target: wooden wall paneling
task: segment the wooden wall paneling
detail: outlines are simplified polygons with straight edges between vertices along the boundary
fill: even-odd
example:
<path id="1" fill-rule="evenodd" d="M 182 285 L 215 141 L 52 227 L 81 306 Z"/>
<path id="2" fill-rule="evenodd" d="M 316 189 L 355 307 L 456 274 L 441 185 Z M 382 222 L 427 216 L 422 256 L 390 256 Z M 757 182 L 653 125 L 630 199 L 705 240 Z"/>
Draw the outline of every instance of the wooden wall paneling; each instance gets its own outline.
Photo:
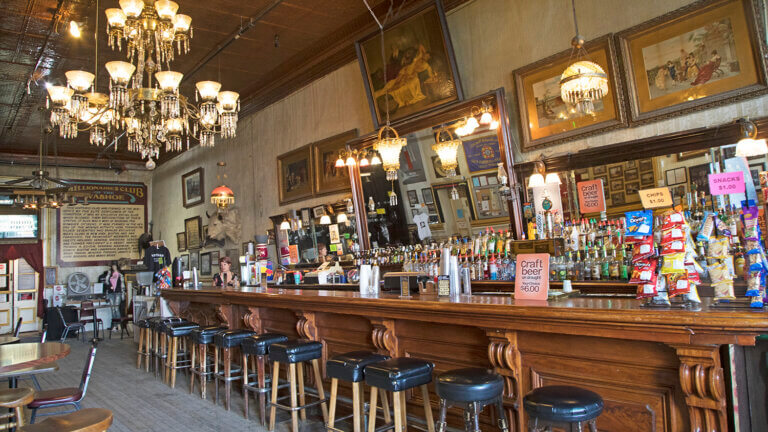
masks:
<path id="1" fill-rule="evenodd" d="M 241 307 L 241 316 L 243 316 L 243 323 L 246 328 L 259 334 L 264 333 L 261 318 L 261 314 L 262 308 L 254 307 Z"/>
<path id="2" fill-rule="evenodd" d="M 260 315 L 261 323 L 263 332 L 274 332 L 283 334 L 291 338 L 296 338 L 300 337 L 296 329 L 296 315 L 291 311 L 286 309 L 270 308 L 265 308 Z"/>
<path id="3" fill-rule="evenodd" d="M 521 431 L 525 430 L 526 424 L 523 419 L 522 406 L 523 389 L 521 376 L 522 372 L 521 357 L 517 340 L 518 332 L 501 329 L 486 329 L 486 334 L 489 340 L 487 354 L 494 371 L 502 376 L 504 380 L 503 404 L 505 409 L 506 420 L 517 430 Z"/>
<path id="4" fill-rule="evenodd" d="M 724 431 L 728 430 L 727 423 L 726 401 L 725 386 L 719 352 L 719 347 L 715 345 L 672 345 L 680 359 L 679 379 L 685 396 L 689 414 L 690 424 L 690 430 Z"/>

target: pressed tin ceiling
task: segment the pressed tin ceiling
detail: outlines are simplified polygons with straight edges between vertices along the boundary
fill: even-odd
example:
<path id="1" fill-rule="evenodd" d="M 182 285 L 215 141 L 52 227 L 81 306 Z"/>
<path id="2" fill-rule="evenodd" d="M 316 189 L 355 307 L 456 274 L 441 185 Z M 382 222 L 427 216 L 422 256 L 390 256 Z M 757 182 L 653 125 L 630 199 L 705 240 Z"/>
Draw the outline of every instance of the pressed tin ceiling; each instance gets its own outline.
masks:
<path id="1" fill-rule="evenodd" d="M 353 41 L 374 28 L 373 21 L 361 0 L 186 0 L 175 0 L 180 4 L 179 13 L 191 15 L 194 33 L 189 54 L 177 56 L 171 68 L 185 74 L 180 92 L 193 98 L 193 83 L 202 80 L 216 80 L 222 83 L 222 89 L 240 92 L 244 112 L 257 110 L 355 58 Z M 37 155 L 40 132 L 41 107 L 45 106 L 45 83 L 65 84 L 64 72 L 72 69 L 94 70 L 94 29 L 98 18 L 99 43 L 98 50 L 98 91 L 107 92 L 109 77 L 103 66 L 107 60 L 125 60 L 125 52 L 112 51 L 107 45 L 105 8 L 119 7 L 119 0 L 99 0 L 98 9 L 96 0 L 4 0 L 0 17 L 0 160 L 26 160 Z M 74 140 L 55 139 L 60 160 L 80 165 L 101 166 L 120 164 L 139 167 L 140 157 L 126 150 L 124 139 L 119 141 L 117 151 L 89 145 L 86 132 Z M 379 16 L 385 14 L 389 8 L 400 10 L 401 1 L 369 0 Z M 69 34 L 68 25 L 73 20 L 84 24 L 82 38 L 76 39 Z M 407 10 L 420 2 L 405 0 L 403 10 Z M 448 9 L 466 0 L 446 1 Z M 175 154 L 161 156 L 161 163 Z M 227 140 L 219 140 L 217 145 L 226 145 Z"/>

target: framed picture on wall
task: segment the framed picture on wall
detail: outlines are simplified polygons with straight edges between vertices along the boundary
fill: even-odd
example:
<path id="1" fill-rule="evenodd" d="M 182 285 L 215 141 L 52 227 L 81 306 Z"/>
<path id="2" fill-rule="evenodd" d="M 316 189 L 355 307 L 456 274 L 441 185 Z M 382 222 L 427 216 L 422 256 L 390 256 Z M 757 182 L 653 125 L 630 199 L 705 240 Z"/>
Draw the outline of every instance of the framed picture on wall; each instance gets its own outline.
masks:
<path id="1" fill-rule="evenodd" d="M 620 165 L 609 166 L 609 177 L 612 179 L 619 178 L 623 178 L 623 167 L 624 166 Z"/>
<path id="2" fill-rule="evenodd" d="M 204 183 L 203 168 L 198 168 L 186 173 L 182 177 L 182 191 L 183 205 L 186 209 L 203 203 L 204 187 Z"/>
<path id="3" fill-rule="evenodd" d="M 57 277 L 58 267 L 54 266 L 47 266 L 43 268 L 45 273 L 44 276 L 45 286 L 50 287 L 57 284 Z"/>
<path id="4" fill-rule="evenodd" d="M 749 168 L 753 183 L 756 189 L 761 189 L 759 178 L 759 173 L 766 170 L 766 166 L 765 162 L 749 162 Z"/>
<path id="5" fill-rule="evenodd" d="M 281 205 L 303 199 L 313 195 L 313 172 L 311 152 L 311 147 L 307 145 L 297 149 L 280 155 L 277 159 L 278 186 L 279 192 L 279 201 Z"/>
<path id="6" fill-rule="evenodd" d="M 189 269 L 195 268 L 199 270 L 200 270 L 200 251 L 198 250 L 190 250 L 189 259 Z"/>
<path id="7" fill-rule="evenodd" d="M 176 234 L 177 242 L 177 248 L 179 252 L 181 252 L 187 250 L 187 247 L 186 236 L 185 232 L 181 232 Z"/>
<path id="8" fill-rule="evenodd" d="M 419 203 L 419 201 L 417 193 L 415 190 L 408 190 L 407 193 L 410 207 L 411 206 L 417 206 Z"/>
<path id="9" fill-rule="evenodd" d="M 653 172 L 652 171 L 650 172 L 643 172 L 640 176 L 640 182 L 643 187 L 653 187 L 655 184 L 655 177 Z"/>
<path id="10" fill-rule="evenodd" d="M 614 128 L 626 126 L 626 120 L 616 52 L 612 35 L 606 35 L 597 39 L 587 42 L 584 48 L 588 52 L 590 60 L 601 66 L 608 78 L 608 89 L 603 98 L 595 102 L 591 113 L 576 110 L 572 104 L 562 99 L 560 87 L 561 76 L 572 60 L 572 48 L 513 71 L 513 78 L 517 91 L 520 130 L 522 138 L 521 150 L 525 152 L 535 148 L 571 140 L 581 136 L 603 132 Z"/>
<path id="11" fill-rule="evenodd" d="M 382 39 L 378 30 L 357 41 L 355 45 L 375 129 L 386 123 L 386 113 L 388 107 L 390 119 L 394 121 L 412 117 L 429 110 L 433 110 L 449 103 L 463 99 L 461 84 L 441 1 L 434 0 L 426 3 L 412 12 L 386 25 L 384 29 L 384 50 L 382 54 Z"/>
<path id="12" fill-rule="evenodd" d="M 622 191 L 618 191 L 620 192 L 612 192 L 610 196 L 611 197 L 612 205 L 616 206 L 617 205 L 622 205 L 626 203 L 625 197 L 625 193 Z"/>
<path id="13" fill-rule="evenodd" d="M 341 151 L 345 149 L 346 143 L 357 136 L 357 129 L 348 131 L 311 144 L 313 161 L 314 161 L 314 188 L 316 195 L 323 195 L 333 193 L 351 188 L 349 173 L 349 169 L 347 166 L 339 167 L 335 166 Z"/>
<path id="14" fill-rule="evenodd" d="M 430 205 L 434 203 L 434 198 L 433 193 L 431 188 L 423 188 L 422 191 L 422 197 L 425 204 Z"/>
<path id="15" fill-rule="evenodd" d="M 211 252 L 207 252 L 200 255 L 200 275 L 211 275 Z"/>
<path id="16" fill-rule="evenodd" d="M 641 172 L 653 171 L 653 163 L 651 159 L 643 159 L 645 160 L 640 160 L 638 163 L 638 167 Z"/>
<path id="17" fill-rule="evenodd" d="M 186 271 L 190 270 L 189 263 L 190 265 L 190 259 L 189 254 L 184 254 L 179 256 L 182 264 L 182 271 Z"/>
<path id="18" fill-rule="evenodd" d="M 755 15 L 757 0 L 712 0 L 696 2 L 616 34 L 621 53 L 629 97 L 628 104 L 630 121 L 636 124 L 667 116 L 708 108 L 714 105 L 729 103 L 742 98 L 767 92 L 764 34 L 759 32 Z"/>
<path id="19" fill-rule="evenodd" d="M 665 174 L 666 185 L 670 186 L 687 182 L 686 169 L 685 167 L 678 167 L 680 168 L 671 169 L 666 171 Z"/>
<path id="20" fill-rule="evenodd" d="M 202 245 L 202 220 L 200 216 L 197 216 L 185 219 L 185 235 L 187 244 L 187 248 L 192 249 L 199 249 Z"/>
<path id="21" fill-rule="evenodd" d="M 202 239 L 202 245 L 203 247 L 207 245 L 208 241 L 208 225 L 204 225 L 203 224 L 201 233 Z"/>
<path id="22" fill-rule="evenodd" d="M 709 195 L 708 175 L 710 171 L 710 164 L 702 164 L 699 165 L 688 167 L 688 172 L 689 180 L 691 187 L 692 191 L 700 192 L 704 191 Z"/>
<path id="23" fill-rule="evenodd" d="M 211 254 L 211 265 L 214 266 L 219 266 L 220 252 L 220 251 L 216 250 L 218 251 L 213 251 L 209 254 Z"/>
<path id="24" fill-rule="evenodd" d="M 638 170 L 635 168 L 631 168 L 633 169 L 626 169 L 624 172 L 624 179 L 627 181 L 631 181 L 638 180 L 639 176 Z"/>

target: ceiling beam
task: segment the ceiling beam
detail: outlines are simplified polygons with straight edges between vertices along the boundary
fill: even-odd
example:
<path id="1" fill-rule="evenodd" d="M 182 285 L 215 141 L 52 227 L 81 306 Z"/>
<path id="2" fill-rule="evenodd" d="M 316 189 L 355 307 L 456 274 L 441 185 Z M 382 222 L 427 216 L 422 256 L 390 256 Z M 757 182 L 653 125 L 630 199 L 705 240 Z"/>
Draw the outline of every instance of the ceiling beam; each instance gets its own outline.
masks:
<path id="1" fill-rule="evenodd" d="M 54 169 L 57 165 L 61 168 L 67 167 L 101 169 L 111 169 L 146 170 L 145 163 L 141 161 L 114 158 L 110 160 L 106 158 L 94 160 L 93 156 L 65 156 L 59 155 L 58 157 L 46 156 L 43 160 L 43 165 L 49 170 Z M 34 153 L 0 152 L 0 165 L 16 165 L 39 166 L 40 162 L 39 154 Z"/>

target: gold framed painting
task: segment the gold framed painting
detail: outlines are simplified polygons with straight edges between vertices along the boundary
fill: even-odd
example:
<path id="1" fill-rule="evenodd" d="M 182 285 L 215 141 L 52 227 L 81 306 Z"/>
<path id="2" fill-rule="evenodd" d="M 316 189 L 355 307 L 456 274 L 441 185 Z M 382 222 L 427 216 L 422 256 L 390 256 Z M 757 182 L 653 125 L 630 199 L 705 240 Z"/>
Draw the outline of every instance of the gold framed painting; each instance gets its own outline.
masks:
<path id="1" fill-rule="evenodd" d="M 441 0 L 433 0 L 425 3 L 411 13 L 384 26 L 384 50 L 382 54 L 382 39 L 378 30 L 357 41 L 355 45 L 375 128 L 387 123 L 387 108 L 392 121 L 408 118 L 464 98 Z"/>
<path id="2" fill-rule="evenodd" d="M 628 108 L 631 124 L 637 124 L 686 112 L 694 111 L 765 93 L 768 89 L 766 78 L 765 43 L 758 35 L 755 0 L 702 0 L 618 33 L 616 37 L 622 57 L 628 96 Z"/>
<path id="3" fill-rule="evenodd" d="M 280 205 L 300 200 L 309 197 L 313 195 L 313 172 L 311 152 L 311 145 L 306 145 L 298 149 L 280 155 L 277 159 L 277 167 L 279 191 L 279 199 Z"/>
<path id="4" fill-rule="evenodd" d="M 586 43 L 584 47 L 591 61 L 601 66 L 608 77 L 609 90 L 602 100 L 595 102 L 593 113 L 581 113 L 562 99 L 559 82 L 562 74 L 573 60 L 570 49 L 559 53 L 513 71 L 513 78 L 516 86 L 522 143 L 522 151 L 528 151 L 535 148 L 558 143 L 620 127 L 627 125 L 616 53 L 612 36 L 606 35 Z"/>
<path id="5" fill-rule="evenodd" d="M 345 149 L 347 142 L 357 136 L 357 130 L 354 129 L 311 144 L 314 167 L 314 188 L 316 195 L 323 195 L 333 193 L 351 188 L 349 169 L 347 166 L 341 167 L 336 167 L 335 165 L 341 151 Z"/>

